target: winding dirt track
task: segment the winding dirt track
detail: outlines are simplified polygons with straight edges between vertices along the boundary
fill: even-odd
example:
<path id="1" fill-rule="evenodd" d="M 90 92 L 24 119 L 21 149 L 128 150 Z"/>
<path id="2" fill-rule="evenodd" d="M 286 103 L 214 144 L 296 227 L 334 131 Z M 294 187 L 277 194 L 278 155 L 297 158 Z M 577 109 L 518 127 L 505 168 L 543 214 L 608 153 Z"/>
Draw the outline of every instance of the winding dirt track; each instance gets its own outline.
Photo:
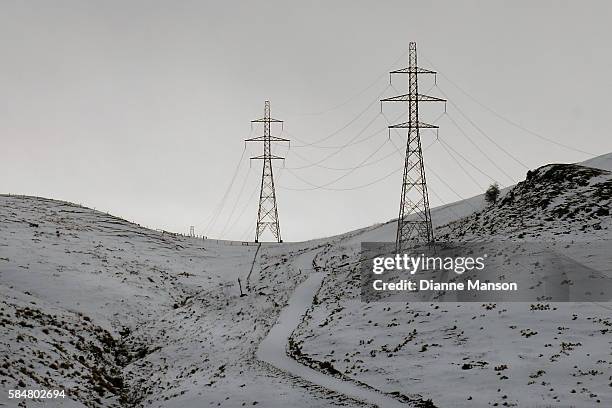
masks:
<path id="1" fill-rule="evenodd" d="M 257 358 L 274 366 L 279 369 L 292 374 L 312 383 L 355 399 L 381 407 L 399 407 L 406 408 L 414 404 L 403 403 L 384 394 L 323 373 L 301 364 L 287 355 L 286 349 L 289 338 L 302 319 L 307 310 L 311 307 L 313 299 L 325 276 L 324 271 L 310 274 L 310 277 L 296 288 L 287 305 L 282 311 L 276 323 L 271 329 L 259 346 L 257 352 Z M 305 267 L 309 266 L 307 262 L 303 262 Z"/>

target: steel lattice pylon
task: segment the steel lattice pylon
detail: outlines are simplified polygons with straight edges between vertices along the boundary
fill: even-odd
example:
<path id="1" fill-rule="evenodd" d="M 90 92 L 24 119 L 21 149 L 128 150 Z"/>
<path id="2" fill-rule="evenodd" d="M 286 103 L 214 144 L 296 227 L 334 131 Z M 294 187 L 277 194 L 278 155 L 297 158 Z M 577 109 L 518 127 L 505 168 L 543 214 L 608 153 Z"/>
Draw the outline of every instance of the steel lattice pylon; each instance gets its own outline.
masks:
<path id="1" fill-rule="evenodd" d="M 263 160 L 263 164 L 261 186 L 256 231 L 256 235 L 255 242 L 259 242 L 261 235 L 267 228 L 271 232 L 277 242 L 282 242 L 277 206 L 272 164 L 272 160 L 284 159 L 285 158 L 273 155 L 271 151 L 271 142 L 278 141 L 288 142 L 290 140 L 270 135 L 270 123 L 275 122 L 281 123 L 283 121 L 271 118 L 270 113 L 270 102 L 265 100 L 264 117 L 250 122 L 255 123 L 263 123 L 264 127 L 264 132 L 263 136 L 247 139 L 246 142 L 263 142 L 263 155 L 259 156 L 251 157 L 251 160 Z"/>
<path id="2" fill-rule="evenodd" d="M 400 124 L 390 125 L 388 129 L 397 128 L 404 128 L 408 130 L 402 188 L 396 239 L 396 250 L 400 252 L 405 250 L 416 242 L 434 244 L 434 233 L 432 225 L 419 128 L 439 128 L 437 126 L 419 121 L 419 102 L 446 101 L 440 98 L 424 95 L 418 93 L 418 74 L 435 74 L 435 71 L 419 68 L 417 64 L 416 42 L 410 42 L 409 47 L 409 67 L 393 71 L 389 74 L 408 74 L 408 94 L 382 99 L 381 102 L 408 102 L 408 121 Z"/>

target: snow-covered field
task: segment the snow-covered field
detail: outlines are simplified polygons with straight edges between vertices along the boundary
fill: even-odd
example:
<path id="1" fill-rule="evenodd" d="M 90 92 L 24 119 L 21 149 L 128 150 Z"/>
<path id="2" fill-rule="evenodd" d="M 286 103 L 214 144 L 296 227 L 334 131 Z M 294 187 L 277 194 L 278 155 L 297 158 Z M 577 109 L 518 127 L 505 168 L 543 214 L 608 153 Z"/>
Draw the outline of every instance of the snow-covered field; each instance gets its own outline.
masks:
<path id="1" fill-rule="evenodd" d="M 68 203 L 40 198 L 2 195 L 0 199 L 0 406 L 115 406 L 190 407 L 219 406 L 308 407 L 389 405 L 424 406 L 454 407 L 503 406 L 533 407 L 538 406 L 612 407 L 612 303 L 362 303 L 359 298 L 359 281 L 356 263 L 362 241 L 393 241 L 396 225 L 391 222 L 329 238 L 300 243 L 254 246 L 236 242 L 196 239 L 150 230 L 109 215 Z M 486 208 L 480 196 L 431 210 L 438 236 L 449 239 L 550 240 L 568 246 L 565 254 L 609 275 L 612 177 L 609 172 L 569 165 L 547 166 L 531 173 L 526 181 L 505 192 L 498 204 Z M 54 401 L 8 400 L 8 389 L 66 389 L 67 399 Z M 612 170 L 612 154 L 588 161 L 591 166 Z M 309 288 L 307 279 L 320 276 L 323 285 Z M 274 325 L 286 305 L 285 315 Z M 246 295 L 241 296 L 238 278 Z"/>

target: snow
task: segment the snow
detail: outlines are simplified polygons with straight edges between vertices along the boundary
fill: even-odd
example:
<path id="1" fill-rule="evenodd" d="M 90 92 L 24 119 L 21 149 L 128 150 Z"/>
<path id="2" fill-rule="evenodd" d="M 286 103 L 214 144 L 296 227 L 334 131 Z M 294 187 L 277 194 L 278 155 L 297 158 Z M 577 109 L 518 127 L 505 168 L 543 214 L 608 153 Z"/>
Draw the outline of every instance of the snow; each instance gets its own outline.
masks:
<path id="1" fill-rule="evenodd" d="M 283 406 L 283 395 L 297 406 L 324 406 L 345 397 L 324 389 L 306 386 L 295 387 L 302 381 L 261 364 L 254 357 L 256 346 L 274 322 L 283 304 L 306 274 L 288 263 L 289 257 L 317 247 L 316 243 L 277 246 L 262 245 L 253 277 L 257 279 L 247 297 L 241 297 L 236 278 L 245 279 L 252 264 L 257 246 L 245 246 L 238 242 L 203 240 L 149 230 L 109 215 L 68 203 L 31 197 L 0 196 L 0 261 L 1 323 L 0 349 L 10 351 L 0 353 L 0 404 L 12 405 L 15 401 L 7 401 L 9 388 L 65 388 L 69 396 L 61 404 L 75 403 L 91 406 L 120 406 L 124 400 L 150 406 L 200 407 L 205 404 Z"/>
<path id="2" fill-rule="evenodd" d="M 443 407 L 568 405 L 577 407 L 612 406 L 610 383 L 612 377 L 610 314 L 612 303 L 408 303 L 361 303 L 357 272 L 342 266 L 342 255 L 357 256 L 359 239 L 345 240 L 326 254 L 327 262 L 334 271 L 325 281 L 317 297 L 319 301 L 294 333 L 291 339 L 303 360 L 315 366 L 322 361 L 352 380 L 365 383 L 385 392 L 402 392 L 406 390 L 432 399 L 435 405 Z M 446 212 L 440 222 L 438 209 L 431 210 L 438 236 L 452 240 L 492 240 L 504 248 L 503 240 L 551 242 L 565 255 L 610 276 L 610 214 L 604 210 L 611 208 L 612 176 L 608 173 L 573 166 L 551 165 L 534 171 L 530 179 L 506 191 L 497 205 L 484 207 L 462 219 L 450 220 Z M 393 225 L 389 224 L 360 236 L 367 240 L 393 241 Z M 524 227 L 519 224 L 520 212 L 528 213 Z M 543 207 L 540 202 L 545 198 L 555 198 Z M 531 262 L 542 261 L 537 256 Z"/>
<path id="3" fill-rule="evenodd" d="M 439 407 L 570 405 L 578 407 L 612 406 L 610 384 L 612 380 L 610 303 L 361 303 L 355 272 L 361 241 L 394 241 L 395 220 L 337 236 L 300 243 L 262 245 L 255 260 L 257 246 L 228 241 L 204 240 L 150 230 L 118 218 L 73 204 L 40 198 L 4 195 L 0 197 L 0 405 L 17 406 L 16 401 L 7 399 L 8 388 L 66 388 L 69 397 L 62 401 L 28 401 L 26 406 L 153 407 L 254 406 L 272 407 L 385 406 L 426 406 L 429 398 Z M 481 195 L 431 210 L 437 234 L 452 239 L 474 240 L 484 236 L 501 241 L 547 240 L 556 243 L 568 256 L 603 273 L 612 274 L 610 256 L 609 173 L 551 166 L 534 171 L 530 179 L 504 190 L 497 206 L 486 206 Z M 581 164 L 605 169 L 612 155 L 604 155 Z M 239 294 L 238 277 L 244 285 L 253 266 L 246 296 Z M 526 225 L 516 225 L 521 211 L 526 214 Z M 551 199 L 542 207 L 541 198 Z"/>
<path id="4" fill-rule="evenodd" d="M 291 334 L 295 328 L 300 322 L 303 315 L 307 310 L 324 277 L 324 273 L 314 273 L 306 281 L 296 288 L 288 304 L 281 313 L 277 322 L 260 345 L 257 352 L 257 357 L 261 360 L 271 364 L 279 369 L 297 376 L 313 383 L 357 399 L 381 406 L 405 406 L 404 404 L 380 393 L 357 385 L 347 381 L 343 381 L 330 376 L 321 375 L 320 372 L 301 364 L 286 354 L 285 349 Z"/>
<path id="5" fill-rule="evenodd" d="M 608 153 L 589 159 L 578 164 L 589 167 L 612 171 L 612 153 Z"/>

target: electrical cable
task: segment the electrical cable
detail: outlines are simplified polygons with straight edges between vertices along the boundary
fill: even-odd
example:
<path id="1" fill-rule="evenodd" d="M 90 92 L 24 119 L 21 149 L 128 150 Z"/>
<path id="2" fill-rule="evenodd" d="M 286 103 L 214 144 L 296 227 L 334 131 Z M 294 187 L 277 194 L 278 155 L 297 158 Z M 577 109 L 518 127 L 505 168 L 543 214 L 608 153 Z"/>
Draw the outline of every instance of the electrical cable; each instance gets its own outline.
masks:
<path id="1" fill-rule="evenodd" d="M 300 114 L 295 113 L 285 112 L 295 116 L 316 116 L 328 113 L 341 107 L 342 107 L 351 102 L 363 94 L 377 83 L 383 78 L 387 76 L 389 72 L 385 72 L 379 75 L 375 80 L 366 87 L 343 102 L 336 105 L 330 108 L 320 111 L 316 112 L 298 113 Z M 406 50 L 391 64 L 389 70 L 403 58 L 407 55 L 408 51 Z"/>
<path id="2" fill-rule="evenodd" d="M 597 155 L 554 140 L 529 129 L 518 123 L 504 116 L 497 111 L 481 102 L 453 81 L 446 75 L 438 70 L 432 62 L 427 57 L 423 56 L 434 69 L 453 86 L 474 102 L 495 116 L 509 124 L 515 127 L 541 139 L 564 148 L 594 157 Z"/>
<path id="3" fill-rule="evenodd" d="M 502 168 L 486 154 L 478 144 L 474 142 L 464 129 L 447 113 L 446 115 L 464 137 L 466 137 L 468 140 L 490 163 L 510 180 L 513 184 L 517 181 L 511 176 Z"/>
<path id="4" fill-rule="evenodd" d="M 236 210 L 236 208 L 238 204 L 243 193 L 252 170 L 249 168 L 247 173 L 244 178 L 243 182 L 240 189 L 233 206 L 231 211 L 225 223 L 223 228 L 219 234 L 220 237 L 224 237 L 223 236 L 227 229 L 229 225 Z"/>
<path id="5" fill-rule="evenodd" d="M 436 189 L 432 189 L 431 192 L 442 204 L 437 210 L 441 212 L 442 206 L 446 208 L 443 209 L 447 209 L 457 217 L 457 219 L 459 219 L 463 217 L 453 210 L 452 206 L 446 203 L 439 195 L 435 190 Z"/>
<path id="6" fill-rule="evenodd" d="M 436 86 L 440 92 L 457 111 L 480 133 L 486 138 L 503 152 L 517 163 L 523 167 L 528 170 L 530 168 L 500 145 L 492 138 L 489 136 L 472 120 L 451 100 L 448 97 L 438 86 Z"/>
<path id="7" fill-rule="evenodd" d="M 303 145 L 295 145 L 292 147 L 300 148 L 314 146 L 335 136 L 347 128 L 355 122 L 373 106 L 386 91 L 390 87 L 387 85 L 383 91 L 377 95 L 376 99 L 369 103 L 367 107 L 354 117 L 347 123 L 340 128 L 333 132 L 316 141 L 312 142 L 307 142 L 302 140 L 298 138 L 294 138 L 298 141 Z"/>
<path id="8" fill-rule="evenodd" d="M 209 222 L 207 223 L 204 231 L 209 231 L 209 229 L 213 227 L 216 222 L 217 218 L 222 210 L 226 200 L 233 185 L 236 179 L 239 170 L 243 161 L 246 150 L 246 145 L 243 150 L 230 182 L 223 196 L 218 205 L 212 213 L 213 215 Z"/>
<path id="9" fill-rule="evenodd" d="M 442 145 L 442 146 L 445 150 L 471 180 L 481 189 L 483 189 L 483 188 L 467 170 L 461 164 L 450 152 L 446 147 L 447 146 Z M 447 112 L 445 111 L 436 118 L 432 123 L 432 124 L 436 124 L 443 116 L 447 115 Z M 464 198 L 460 195 L 449 186 L 446 182 L 441 179 L 445 185 L 446 184 L 453 192 L 458 195 L 459 198 L 463 199 Z M 438 86 L 435 82 L 425 93 L 427 93 L 433 89 L 433 88 Z M 397 147 L 394 142 L 393 144 L 397 151 L 401 154 L 398 147 Z M 399 93 L 401 91 L 397 90 L 393 85 L 392 87 L 395 91 Z M 388 119 L 383 113 L 383 115 L 389 124 L 391 124 L 388 120 Z M 436 133 L 436 139 L 442 141 Z M 490 177 L 481 171 L 477 167 L 477 170 L 484 174 L 488 177 Z M 435 175 L 432 169 L 432 174 L 439 178 L 436 174 Z M 473 164 L 469 162 L 467 163 L 470 163 L 473 167 Z M 394 129 L 396 132 L 397 133 L 397 129 Z M 455 125 L 458 126 L 456 123 L 455 121 Z"/>
<path id="10" fill-rule="evenodd" d="M 430 172 L 444 184 L 450 190 L 462 200 L 466 200 L 456 191 L 442 178 L 435 173 L 430 167 L 425 165 L 425 169 L 426 168 L 428 172 Z M 392 139 L 391 142 L 395 148 L 398 154 L 402 157 L 404 157 L 404 154 L 395 143 Z M 430 147 L 438 141 L 436 140 L 435 140 L 422 151 L 424 152 Z M 475 207 L 468 202 L 466 203 L 475 209 Z"/>
<path id="11" fill-rule="evenodd" d="M 441 138 L 438 139 L 445 148 L 449 148 L 451 150 L 460 157 L 477 171 L 481 174 L 490 179 L 491 181 L 496 182 L 496 180 L 476 166 L 469 160 L 459 152 L 455 149 L 448 143 Z"/>
<path id="12" fill-rule="evenodd" d="M 351 191 L 360 189 L 368 187 L 372 185 L 380 182 L 388 178 L 394 174 L 399 172 L 404 168 L 402 166 L 383 176 L 368 183 L 356 186 L 344 188 L 338 188 L 322 187 L 310 188 L 306 189 L 289 187 L 283 186 L 278 187 L 285 190 L 298 191 L 308 191 L 317 190 L 322 189 L 320 190 L 335 191 Z M 311 184 L 305 181 L 304 182 Z"/>
<path id="13" fill-rule="evenodd" d="M 309 168 L 320 164 L 326 161 L 340 153 L 344 148 L 331 152 L 331 153 L 319 160 L 315 162 L 305 165 L 297 167 L 293 167 L 292 170 L 296 170 L 300 169 Z M 346 143 L 344 147 L 347 147 L 369 127 L 380 115 L 380 113 L 378 113 L 373 120 L 368 123 L 363 129 L 354 136 Z"/>
<path id="14" fill-rule="evenodd" d="M 384 128 L 379 130 L 375 133 L 361 139 L 359 139 L 353 142 L 338 145 L 328 146 L 314 146 L 310 148 L 323 149 L 342 149 L 363 143 L 365 142 L 374 136 L 380 133 L 387 128 Z M 285 130 L 280 134 L 287 133 L 288 137 L 293 139 L 298 140 L 294 135 L 286 130 Z M 291 151 L 290 147 L 295 147 L 294 145 L 286 148 Z M 377 118 L 375 116 L 374 120 Z"/>
<path id="15" fill-rule="evenodd" d="M 467 199 L 465 198 L 455 190 L 441 177 L 429 166 L 425 165 L 426 170 L 430 173 L 432 174 L 439 180 L 456 195 L 463 201 L 465 202 L 471 207 L 476 210 L 477 208 L 467 201 Z"/>
<path id="16" fill-rule="evenodd" d="M 367 137 L 356 141 L 354 140 L 359 136 L 377 119 L 379 114 L 384 114 L 382 111 L 377 115 L 356 135 L 343 145 L 333 146 L 314 146 L 318 148 L 326 148 L 339 149 L 335 152 L 333 152 L 317 162 L 311 162 L 306 165 L 297 167 L 287 168 L 289 170 L 297 170 L 316 166 L 328 169 L 333 169 L 326 166 L 318 166 L 337 154 L 342 150 L 347 147 L 361 143 L 380 133 L 386 129 L 382 129 Z M 295 146 L 292 147 L 306 147 L 313 146 L 331 136 L 334 134 L 320 140 L 312 143 L 306 143 L 293 135 L 291 135 L 292 138 L 306 144 Z M 382 93 L 378 95 L 378 99 L 390 86 L 398 92 L 390 83 Z M 349 124 L 365 112 L 363 111 L 352 121 Z M 345 129 L 348 125 L 345 126 L 335 133 Z M 403 112 L 398 118 L 406 114 L 408 112 Z M 432 85 L 427 92 L 432 89 L 436 85 Z M 303 159 L 303 157 L 296 153 L 297 156 Z M 366 111 L 373 103 L 373 101 L 366 109 Z M 351 168 L 347 170 L 352 170 L 355 168 Z M 390 123 L 386 120 L 388 125 Z"/>
<path id="17" fill-rule="evenodd" d="M 253 227 L 252 223 L 251 225 L 247 225 L 247 228 L 244 230 L 243 230 L 242 234 L 238 235 L 240 236 L 242 241 L 246 241 L 248 239 L 249 231 Z"/>
<path id="18" fill-rule="evenodd" d="M 255 185 L 254 188 L 248 198 L 245 205 L 244 205 L 237 218 L 236 217 L 228 230 L 228 234 L 232 231 L 243 217 L 246 212 L 247 207 L 248 208 L 251 201 L 260 187 L 259 185 Z"/>
<path id="19" fill-rule="evenodd" d="M 362 143 L 366 141 L 377 134 L 383 131 L 385 129 L 381 129 L 375 133 L 362 139 L 355 140 L 354 138 L 343 144 L 330 146 L 309 146 L 309 148 L 324 149 L 328 149 L 341 150 L 348 147 Z M 378 114 L 372 118 L 360 131 L 358 134 L 359 135 L 363 134 L 368 127 L 378 119 Z M 284 133 L 288 134 L 291 139 L 300 140 L 291 133 L 285 130 Z M 289 151 L 291 147 L 296 147 L 295 145 L 287 147 Z M 304 147 L 304 145 L 296 146 L 299 148 Z"/>
<path id="20" fill-rule="evenodd" d="M 342 191 L 351 191 L 360 189 L 365 188 L 380 182 L 399 172 L 405 167 L 403 165 L 397 168 L 381 177 L 370 182 L 360 185 L 351 187 L 341 188 L 320 187 L 308 188 L 309 189 L 280 186 L 280 188 L 287 190 L 298 191 L 310 191 L 315 190 Z M 307 184 L 314 185 L 293 173 L 292 174 L 297 178 Z M 431 147 L 435 142 L 435 141 L 423 149 L 424 152 Z M 392 142 L 394 144 L 392 139 L 388 139 Z"/>
<path id="21" fill-rule="evenodd" d="M 312 162 L 300 154 L 295 152 L 288 149 L 286 153 L 291 153 L 296 155 L 297 157 L 306 162 L 310 164 L 307 165 L 294 167 L 290 167 L 284 166 L 282 168 L 290 170 L 298 170 L 306 168 L 314 167 L 318 167 L 330 170 L 344 171 L 347 170 L 353 170 L 361 166 L 357 166 L 342 168 L 321 165 L 320 163 L 327 160 L 335 154 L 329 155 L 323 159 L 316 162 Z M 352 146 L 361 143 L 370 139 L 384 131 L 388 129 L 386 125 L 385 127 L 370 135 L 353 143 L 350 142 L 343 146 L 344 147 Z M 360 167 L 365 167 L 379 162 L 391 156 L 393 153 L 372 162 L 363 165 Z M 381 113 L 385 118 L 388 125 L 389 123 L 388 118 L 381 111 Z M 399 116 L 404 116 L 407 112 L 405 112 Z"/>
<path id="22" fill-rule="evenodd" d="M 392 152 L 380 158 L 370 162 L 365 163 L 361 166 L 345 167 L 332 167 L 316 164 L 316 167 L 322 168 L 327 170 L 338 171 L 343 171 L 354 170 L 360 168 L 367 167 L 378 163 L 395 154 Z M 295 152 L 292 153 L 304 161 L 308 161 L 308 159 Z M 283 167 L 289 170 L 294 170 L 297 168 L 287 167 Z"/>
<path id="23" fill-rule="evenodd" d="M 243 217 L 247 210 L 251 201 L 255 194 L 259 189 L 261 185 L 255 185 L 255 187 L 252 191 L 248 198 L 239 215 L 233 222 L 228 230 L 228 234 L 235 228 Z M 253 227 L 248 224 L 248 228 L 241 233 L 238 237 L 244 240 L 248 237 L 248 230 Z M 283 175 L 282 167 L 279 172 L 276 178 L 277 181 L 281 179 Z"/>
<path id="24" fill-rule="evenodd" d="M 310 182 L 297 175 L 290 169 L 285 169 L 294 176 L 313 188 L 306 188 L 301 191 L 323 189 L 337 182 L 351 174 L 356 170 L 362 167 L 364 163 L 368 160 L 384 147 L 387 144 L 388 140 L 385 140 L 380 146 L 371 153 L 354 168 L 348 171 L 344 174 L 331 181 L 326 183 L 322 185 L 317 185 Z"/>
<path id="25" fill-rule="evenodd" d="M 484 187 L 471 175 L 455 157 L 447 147 L 442 143 L 440 144 L 443 148 L 453 160 L 462 170 L 474 183 L 481 191 L 484 190 Z"/>

